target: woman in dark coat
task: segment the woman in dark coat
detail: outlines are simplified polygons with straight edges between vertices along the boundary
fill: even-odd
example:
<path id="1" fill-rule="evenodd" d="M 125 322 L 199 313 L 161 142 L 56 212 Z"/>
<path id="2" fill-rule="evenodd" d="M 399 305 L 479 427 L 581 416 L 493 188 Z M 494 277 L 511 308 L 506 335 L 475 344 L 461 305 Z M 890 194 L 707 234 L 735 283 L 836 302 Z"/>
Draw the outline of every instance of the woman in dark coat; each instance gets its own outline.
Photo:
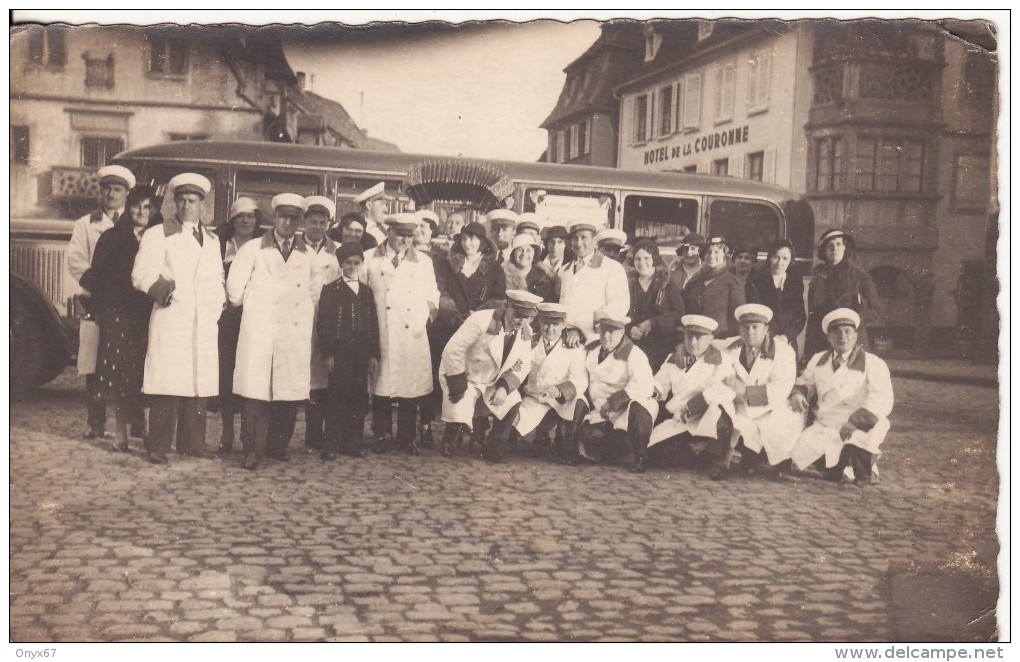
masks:
<path id="1" fill-rule="evenodd" d="M 219 402 L 222 425 L 222 431 L 219 452 L 227 453 L 231 451 L 234 439 L 234 415 L 242 410 L 239 397 L 233 394 L 233 375 L 243 307 L 228 306 L 224 309 L 219 321 L 218 338 L 219 368 Z M 215 231 L 219 237 L 225 275 L 229 273 L 230 266 L 239 249 L 248 241 L 265 233 L 261 226 L 262 216 L 256 202 L 249 197 L 239 197 L 232 205 L 229 214 L 229 220 Z"/>
<path id="2" fill-rule="evenodd" d="M 81 286 L 91 293 L 92 306 L 97 316 L 100 334 L 96 374 L 102 399 L 113 406 L 115 414 L 115 433 L 114 450 L 128 452 L 128 423 L 138 425 L 144 422 L 141 400 L 141 392 L 148 339 L 148 328 L 152 305 L 152 299 L 132 286 L 131 273 L 141 237 L 157 207 L 153 190 L 149 187 L 141 186 L 130 190 L 125 205 L 126 211 L 114 226 L 99 238 L 90 267 L 80 278 Z"/>
<path id="3" fill-rule="evenodd" d="M 713 237 L 701 247 L 700 252 L 703 263 L 701 269 L 688 279 L 684 285 L 683 296 L 685 304 L 685 314 L 696 314 L 711 317 L 719 324 L 714 334 L 716 338 L 727 338 L 739 335 L 739 326 L 735 318 L 735 309 L 745 303 L 745 286 L 736 275 L 728 270 L 731 248 L 723 237 Z"/>
<path id="4" fill-rule="evenodd" d="M 497 263 L 495 248 L 487 237 L 484 226 L 476 221 L 465 226 L 455 240 L 446 259 L 436 265 L 437 284 L 440 292 L 439 321 L 447 333 L 447 340 L 471 313 L 483 308 L 492 308 L 505 299 L 506 286 L 504 269 Z"/>
<path id="5" fill-rule="evenodd" d="M 758 303 L 769 307 L 774 314 L 769 327 L 770 333 L 774 338 L 790 343 L 799 357 L 797 339 L 806 324 L 803 282 L 799 272 L 793 267 L 796 255 L 794 245 L 786 239 L 780 239 L 773 242 L 768 248 L 766 264 L 756 269 L 748 276 L 746 284 L 746 299 L 748 303 Z"/>
<path id="6" fill-rule="evenodd" d="M 682 289 L 671 282 L 670 275 L 663 263 L 657 245 L 651 239 L 638 239 L 631 250 L 633 270 L 628 272 L 631 307 L 628 315 L 632 320 L 627 334 L 647 356 L 653 371 L 657 371 L 666 357 L 675 347 L 678 341 L 677 322 L 685 313 L 685 305 L 682 294 Z"/>
<path id="7" fill-rule="evenodd" d="M 853 260 L 854 244 L 852 237 L 841 229 L 833 229 L 823 234 L 818 242 L 817 255 L 821 263 L 815 267 L 809 287 L 807 329 L 804 357 L 808 359 L 818 352 L 829 349 L 829 344 L 821 328 L 821 320 L 828 312 L 843 307 L 851 308 L 860 315 L 861 321 L 858 331 L 859 343 L 870 350 L 867 328 L 877 322 L 881 314 L 881 302 L 871 276 L 863 269 L 856 265 Z"/>
<path id="8" fill-rule="evenodd" d="M 538 253 L 541 249 L 541 242 L 528 233 L 516 235 L 511 246 L 510 259 L 503 264 L 506 282 L 506 290 L 526 290 L 542 298 L 544 302 L 556 303 L 558 299 L 554 280 L 543 270 L 539 267 L 536 260 Z"/>

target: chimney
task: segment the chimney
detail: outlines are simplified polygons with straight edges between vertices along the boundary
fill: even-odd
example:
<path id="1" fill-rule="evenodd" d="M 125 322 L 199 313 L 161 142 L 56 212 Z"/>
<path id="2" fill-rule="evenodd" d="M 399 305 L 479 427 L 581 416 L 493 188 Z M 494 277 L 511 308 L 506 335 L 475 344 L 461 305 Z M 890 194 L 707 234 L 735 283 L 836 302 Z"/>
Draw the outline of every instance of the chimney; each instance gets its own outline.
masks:
<path id="1" fill-rule="evenodd" d="M 298 89 L 304 91 L 306 78 L 305 72 L 298 71 L 300 72 L 296 72 L 297 84 Z"/>

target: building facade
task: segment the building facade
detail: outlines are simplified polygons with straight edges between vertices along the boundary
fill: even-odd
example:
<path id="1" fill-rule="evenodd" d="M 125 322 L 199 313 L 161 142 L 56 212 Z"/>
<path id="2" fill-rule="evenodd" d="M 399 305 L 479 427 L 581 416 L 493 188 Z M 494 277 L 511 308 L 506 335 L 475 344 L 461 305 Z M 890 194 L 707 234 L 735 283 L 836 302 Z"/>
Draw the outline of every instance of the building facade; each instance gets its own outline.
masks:
<path id="1" fill-rule="evenodd" d="M 617 132 L 618 167 L 635 170 L 708 173 L 774 183 L 803 194 L 815 213 L 815 237 L 833 226 L 850 230 L 857 241 L 859 263 L 874 277 L 886 310 L 879 330 L 900 348 L 927 349 L 968 336 L 974 318 L 990 323 L 989 280 L 994 277 L 994 214 L 994 111 L 997 105 L 995 45 L 987 26 L 913 21 L 680 21 L 651 21 L 644 27 L 644 60 L 616 90 L 620 123 Z"/>
<path id="2" fill-rule="evenodd" d="M 548 131 L 548 143 L 545 160 L 549 162 L 613 167 L 617 165 L 618 104 L 613 93 L 614 88 L 626 79 L 641 62 L 642 36 L 642 24 L 633 21 L 610 22 L 603 26 L 601 35 L 589 49 L 565 68 L 566 80 L 555 108 L 541 126 Z"/>
<path id="3" fill-rule="evenodd" d="M 11 34 L 10 63 L 11 212 L 14 217 L 75 218 L 92 207 L 98 195 L 95 171 L 122 150 L 177 140 L 262 140 L 378 148 L 381 141 L 370 141 L 354 124 L 331 121 L 347 113 L 335 102 L 304 92 L 278 41 L 247 29 L 224 26 L 154 27 L 33 25 L 16 27 Z"/>

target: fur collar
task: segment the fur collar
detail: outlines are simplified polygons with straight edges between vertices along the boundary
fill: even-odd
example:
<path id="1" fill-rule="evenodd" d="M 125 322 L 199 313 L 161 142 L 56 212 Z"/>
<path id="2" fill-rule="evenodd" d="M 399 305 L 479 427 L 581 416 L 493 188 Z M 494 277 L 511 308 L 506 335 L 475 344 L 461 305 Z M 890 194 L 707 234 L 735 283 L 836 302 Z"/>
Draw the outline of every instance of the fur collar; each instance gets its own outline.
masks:
<path id="1" fill-rule="evenodd" d="M 766 336 L 765 340 L 762 346 L 760 356 L 770 360 L 775 360 L 775 343 L 770 334 Z M 739 337 L 727 347 L 727 349 L 741 349 L 744 347 L 743 342 Z"/>
<path id="2" fill-rule="evenodd" d="M 862 345 L 857 345 L 851 351 L 846 364 L 848 369 L 863 372 L 865 371 L 866 357 L 866 351 Z M 822 366 L 827 365 L 832 359 L 835 353 L 831 348 L 823 354 L 817 365 Z"/>

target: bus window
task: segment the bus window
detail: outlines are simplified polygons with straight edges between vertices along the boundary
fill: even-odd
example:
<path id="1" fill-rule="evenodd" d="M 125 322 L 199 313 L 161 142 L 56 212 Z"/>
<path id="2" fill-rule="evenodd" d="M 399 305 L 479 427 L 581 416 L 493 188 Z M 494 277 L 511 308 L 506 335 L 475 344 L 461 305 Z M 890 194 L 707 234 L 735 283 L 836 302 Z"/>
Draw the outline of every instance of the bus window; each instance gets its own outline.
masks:
<path id="1" fill-rule="evenodd" d="M 604 191 L 581 191 L 535 188 L 526 188 L 524 198 L 524 212 L 535 212 L 543 221 L 546 226 L 555 225 L 566 225 L 575 220 L 591 220 L 596 217 L 603 220 L 604 227 L 613 227 L 616 203 L 615 196 Z"/>
<path id="2" fill-rule="evenodd" d="M 653 237 L 661 249 L 675 249 L 686 235 L 697 231 L 699 202 L 693 198 L 662 197 L 643 195 L 626 195 L 624 203 L 623 228 L 631 242 L 641 237 Z"/>
<path id="3" fill-rule="evenodd" d="M 157 199 L 162 198 L 160 212 L 164 218 L 173 218 L 176 214 L 176 209 L 172 196 L 166 195 L 166 186 L 170 179 L 183 172 L 194 172 L 202 175 L 208 179 L 212 185 L 209 194 L 206 196 L 202 221 L 207 224 L 216 225 L 221 220 L 214 218 L 216 206 L 217 179 L 214 170 L 207 170 L 190 167 L 177 167 L 173 168 L 161 167 L 147 167 L 143 175 L 138 181 L 139 185 L 145 184 L 154 188 Z"/>
<path id="4" fill-rule="evenodd" d="M 723 236 L 732 248 L 749 248 L 764 251 L 770 243 L 780 237 L 780 220 L 775 210 L 766 204 L 748 201 L 724 200 L 713 200 L 709 207 L 708 232 L 707 237 Z"/>
<path id="5" fill-rule="evenodd" d="M 338 177 L 335 181 L 335 201 L 337 209 L 336 218 L 341 218 L 344 214 L 352 212 L 362 212 L 359 204 L 354 202 L 354 198 L 378 183 L 381 179 L 377 177 L 368 178 Z M 406 196 L 401 195 L 402 187 L 402 182 L 397 180 L 383 180 L 386 193 L 394 198 L 387 207 L 387 213 L 400 213 L 406 207 L 407 201 Z"/>
<path id="6" fill-rule="evenodd" d="M 295 193 L 305 197 L 319 194 L 321 181 L 319 176 L 308 174 L 300 174 L 267 170 L 256 171 L 238 171 L 235 180 L 235 198 L 245 196 L 255 200 L 265 219 L 273 219 L 271 201 L 274 196 L 280 193 Z"/>
<path id="7" fill-rule="evenodd" d="M 782 205 L 786 219 L 787 237 L 794 245 L 798 261 L 805 260 L 809 266 L 814 260 L 814 231 L 815 227 L 813 211 L 809 203 L 804 200 L 787 200 Z"/>

